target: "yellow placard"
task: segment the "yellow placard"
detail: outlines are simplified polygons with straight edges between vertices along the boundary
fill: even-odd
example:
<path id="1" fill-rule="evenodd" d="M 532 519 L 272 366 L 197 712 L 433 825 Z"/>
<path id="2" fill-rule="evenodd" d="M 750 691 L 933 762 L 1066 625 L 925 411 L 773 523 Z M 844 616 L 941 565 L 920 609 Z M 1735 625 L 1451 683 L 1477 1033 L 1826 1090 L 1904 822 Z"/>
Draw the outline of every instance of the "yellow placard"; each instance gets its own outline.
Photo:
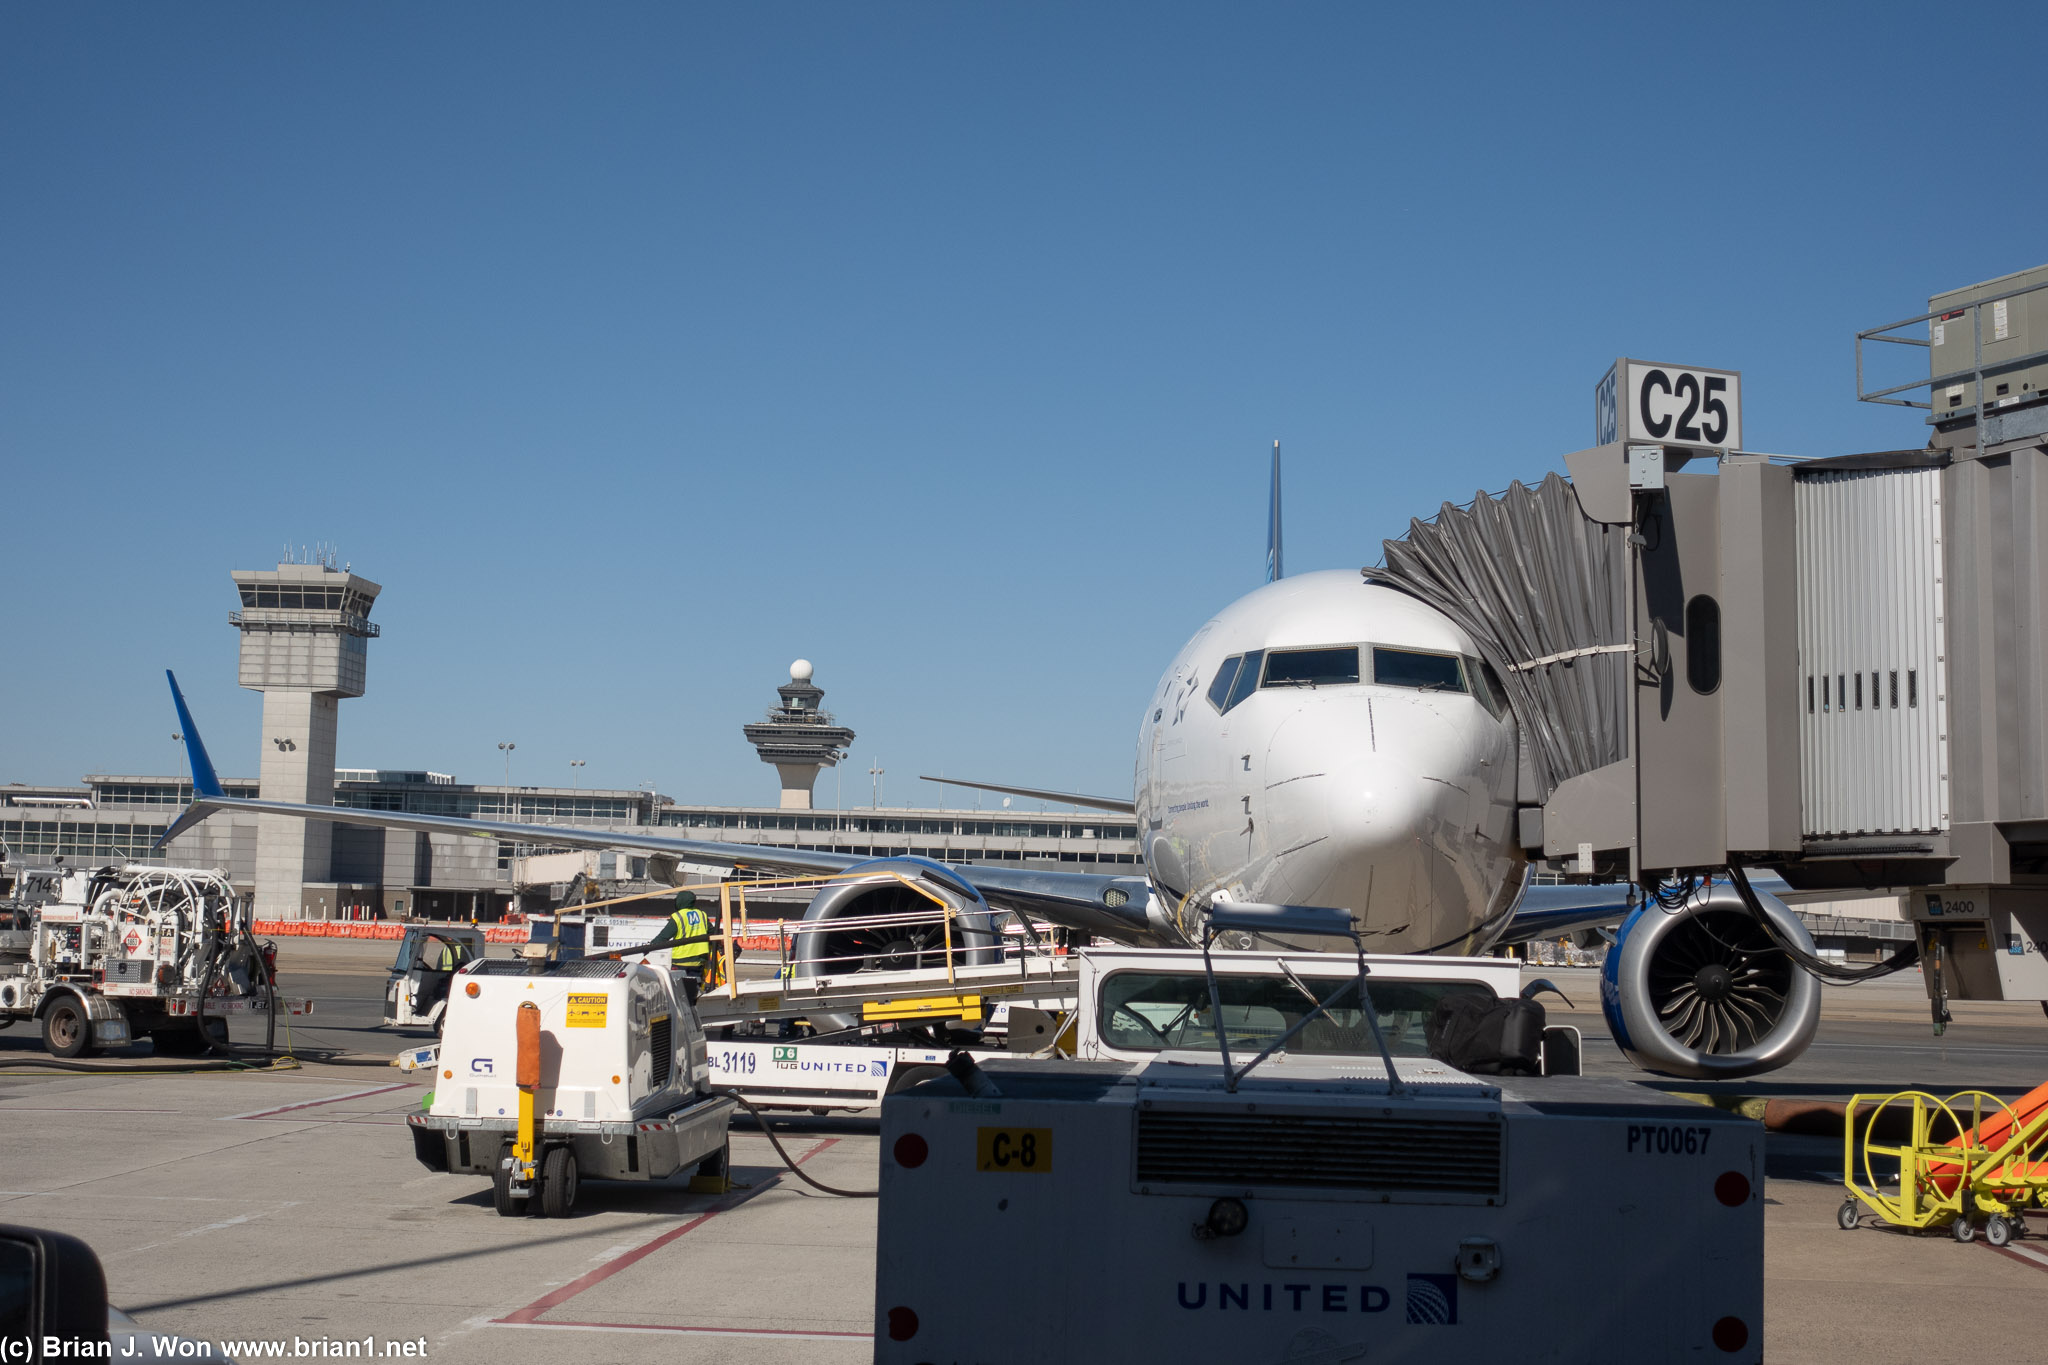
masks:
<path id="1" fill-rule="evenodd" d="M 979 1127 L 977 1131 L 977 1170 L 981 1172 L 1004 1173 L 1049 1173 L 1052 1168 L 1053 1130 L 1046 1128 Z"/>
<path id="2" fill-rule="evenodd" d="M 608 996 L 604 994 L 570 994 L 567 998 L 567 1026 L 573 1028 L 601 1028 L 606 1027 Z"/>

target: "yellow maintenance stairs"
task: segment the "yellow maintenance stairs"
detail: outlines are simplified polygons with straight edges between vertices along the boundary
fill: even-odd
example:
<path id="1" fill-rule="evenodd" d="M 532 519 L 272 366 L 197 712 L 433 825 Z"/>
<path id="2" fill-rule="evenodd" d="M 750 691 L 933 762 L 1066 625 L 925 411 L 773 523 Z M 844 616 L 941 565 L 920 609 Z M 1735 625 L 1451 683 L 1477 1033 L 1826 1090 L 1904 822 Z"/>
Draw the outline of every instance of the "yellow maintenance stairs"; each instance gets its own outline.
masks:
<path id="1" fill-rule="evenodd" d="M 1856 1095 L 1848 1102 L 1844 1118 L 1843 1184 L 1849 1196 L 1838 1211 L 1839 1226 L 1854 1230 L 1865 1206 L 1889 1225 L 1920 1230 L 1946 1226 L 1957 1242 L 1973 1242 L 1980 1230 L 1989 1244 L 2000 1247 L 2025 1234 L 2024 1209 L 2048 1204 L 2048 1086 L 2044 1084 L 2011 1105 L 1984 1091 L 1964 1090 L 1943 1098 L 1921 1091 Z M 1898 1160 L 1896 1180 L 1880 1181 L 1874 1158 Z"/>

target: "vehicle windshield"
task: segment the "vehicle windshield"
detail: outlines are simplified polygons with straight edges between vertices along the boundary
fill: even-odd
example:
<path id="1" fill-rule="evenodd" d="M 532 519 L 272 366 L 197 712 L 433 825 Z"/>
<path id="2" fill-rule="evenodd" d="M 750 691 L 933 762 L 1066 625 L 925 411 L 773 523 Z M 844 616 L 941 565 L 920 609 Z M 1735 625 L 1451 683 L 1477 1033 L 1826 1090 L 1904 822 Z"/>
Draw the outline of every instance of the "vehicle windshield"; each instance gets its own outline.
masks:
<path id="1" fill-rule="evenodd" d="M 1107 1046 L 1128 1051 L 1218 1050 L 1207 980 L 1204 974 L 1125 971 L 1110 974 L 1099 989 L 1100 1033 Z M 1283 1035 L 1314 1007 L 1308 996 L 1285 976 L 1217 974 L 1223 1023 L 1232 1053 L 1255 1053 Z M 1476 995 L 1491 1001 L 1494 993 L 1483 984 L 1466 981 L 1385 981 L 1369 978 L 1372 999 L 1390 1052 L 1397 1056 L 1429 1056 L 1424 1030 L 1442 1000 L 1453 995 Z M 1287 1043 L 1290 1055 L 1377 1056 L 1377 1050 L 1354 991 Z M 1302 984 L 1321 1002 L 1346 985 L 1352 978 L 1302 977 Z"/>

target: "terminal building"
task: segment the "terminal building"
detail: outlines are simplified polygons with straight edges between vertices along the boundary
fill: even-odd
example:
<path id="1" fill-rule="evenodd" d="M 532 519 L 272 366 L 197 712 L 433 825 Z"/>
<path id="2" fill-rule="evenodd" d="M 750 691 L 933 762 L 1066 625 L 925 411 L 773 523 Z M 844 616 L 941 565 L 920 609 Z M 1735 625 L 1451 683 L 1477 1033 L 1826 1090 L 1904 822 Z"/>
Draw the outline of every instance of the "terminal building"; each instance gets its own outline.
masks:
<path id="1" fill-rule="evenodd" d="M 810 795 L 818 771 L 839 761 L 855 734 L 825 713 L 810 663 L 799 660 L 765 721 L 745 725 L 745 737 L 781 779 L 776 805 L 733 807 L 680 803 L 658 791 L 471 784 L 439 771 L 336 768 L 339 703 L 367 688 L 366 645 L 379 631 L 368 618 L 381 587 L 328 562 L 233 573 L 242 605 L 229 616 L 240 635 L 242 685 L 265 694 L 257 778 L 222 778 L 227 795 L 620 832 L 646 830 L 666 837 L 832 851 L 859 858 L 910 855 L 951 862 L 1016 864 L 1128 873 L 1140 862 L 1132 817 L 1106 814 L 924 809 L 815 810 Z M 32 866 L 133 861 L 221 869 L 255 900 L 259 918 L 499 919 L 510 910 L 545 910 L 558 878 L 527 867 L 550 846 L 345 826 L 229 811 L 215 813 L 158 853 L 153 846 L 193 794 L 187 777 L 92 773 L 76 785 L 0 784 L 0 838 L 16 863 Z M 633 889 L 645 887 L 646 858 L 624 849 L 594 856 L 594 876 Z"/>

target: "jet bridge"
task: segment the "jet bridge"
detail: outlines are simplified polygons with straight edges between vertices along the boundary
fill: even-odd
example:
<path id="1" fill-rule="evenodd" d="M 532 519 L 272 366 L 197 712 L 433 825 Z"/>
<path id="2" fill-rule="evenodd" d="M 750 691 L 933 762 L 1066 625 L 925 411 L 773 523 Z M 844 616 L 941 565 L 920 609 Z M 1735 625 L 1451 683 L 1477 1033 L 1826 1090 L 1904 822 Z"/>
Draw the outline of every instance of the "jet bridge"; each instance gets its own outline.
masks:
<path id="1" fill-rule="evenodd" d="M 1571 876 L 1655 882 L 1738 865 L 1774 868 L 1796 889 L 1907 889 L 1923 952 L 1943 964 L 1929 985 L 1962 998 L 2048 998 L 2048 546 L 2048 423 L 2003 410 L 1997 430 L 1945 420 L 1939 446 L 1801 462 L 1671 437 L 1688 430 L 1661 402 L 1674 391 L 1739 393 L 1739 375 L 1623 359 L 1599 388 L 1598 445 L 1563 456 L 1567 472 L 1416 521 L 1365 577 L 1425 599 L 1468 631 L 1507 692 L 1520 725 L 1519 828 L 1525 849 Z M 1718 425 L 1739 434 L 1739 407 Z"/>

